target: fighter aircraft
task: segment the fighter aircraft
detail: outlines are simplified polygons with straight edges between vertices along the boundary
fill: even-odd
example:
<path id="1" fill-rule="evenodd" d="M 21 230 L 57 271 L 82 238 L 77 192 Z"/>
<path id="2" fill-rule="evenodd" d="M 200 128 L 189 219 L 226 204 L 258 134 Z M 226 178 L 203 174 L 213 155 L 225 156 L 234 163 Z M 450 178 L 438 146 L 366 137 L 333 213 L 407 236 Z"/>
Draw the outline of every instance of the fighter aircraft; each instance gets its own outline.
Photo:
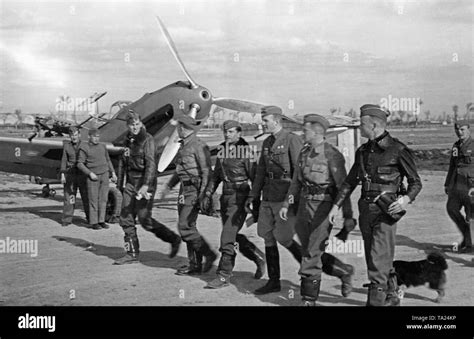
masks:
<path id="1" fill-rule="evenodd" d="M 124 141 L 128 131 L 125 121 L 128 113 L 133 111 L 139 114 L 147 130 L 157 142 L 158 150 L 161 154 L 157 170 L 162 174 L 167 174 L 167 170 L 172 169 L 171 163 L 179 148 L 178 138 L 175 120 L 182 115 L 189 115 L 201 123 L 208 118 L 213 105 L 232 110 L 259 114 L 264 104 L 236 99 L 214 97 L 208 89 L 196 83 L 191 77 L 186 69 L 166 28 L 159 17 L 157 17 L 158 24 L 173 55 L 188 81 L 177 81 L 165 87 L 145 95 L 134 102 L 124 104 L 116 103 L 119 109 L 112 119 L 102 119 L 103 124 L 99 128 L 102 142 L 106 144 L 112 161 L 116 167 L 118 156 L 122 153 Z M 43 194 L 47 197 L 51 192 L 47 183 L 58 182 L 60 175 L 59 171 L 63 145 L 63 140 L 51 138 L 32 138 L 24 139 L 8 137 L 0 137 L 0 171 L 29 175 L 35 178 L 35 182 L 47 184 L 43 189 Z M 112 187 L 109 189 L 108 216 L 117 216 L 120 212 L 121 196 L 120 191 Z M 300 123 L 290 118 L 285 118 L 285 125 L 298 129 L 302 127 Z M 82 133 L 82 138 L 86 137 L 87 133 Z M 255 134 L 259 133 L 257 129 Z"/>

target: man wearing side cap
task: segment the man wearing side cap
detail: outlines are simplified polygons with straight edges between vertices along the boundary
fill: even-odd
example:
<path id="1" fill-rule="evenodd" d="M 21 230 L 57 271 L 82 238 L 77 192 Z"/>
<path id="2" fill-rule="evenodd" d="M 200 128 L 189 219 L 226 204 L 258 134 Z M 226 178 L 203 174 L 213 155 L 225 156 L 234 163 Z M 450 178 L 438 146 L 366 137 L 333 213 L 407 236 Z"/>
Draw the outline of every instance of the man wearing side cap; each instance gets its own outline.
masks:
<path id="1" fill-rule="evenodd" d="M 445 191 L 448 196 L 447 207 L 448 214 L 461 232 L 463 239 L 458 249 L 462 253 L 468 253 L 472 252 L 472 239 L 471 228 L 473 208 L 470 195 L 474 190 L 474 142 L 470 134 L 470 126 L 468 120 L 456 121 L 454 128 L 459 140 L 453 144 L 451 155 L 449 168 L 445 183 Z M 464 217 L 460 211 L 464 207 L 465 215 Z"/>
<path id="2" fill-rule="evenodd" d="M 80 134 L 80 130 L 75 127 L 71 127 L 69 130 L 70 141 L 65 141 L 61 163 L 61 182 L 64 186 L 64 204 L 62 222 L 62 226 L 67 226 L 71 224 L 74 212 L 77 190 L 79 189 L 86 218 L 89 223 L 89 209 L 87 193 L 86 180 L 87 179 L 84 173 L 77 168 L 78 153 L 81 145 Z"/>
<path id="3" fill-rule="evenodd" d="M 152 211 L 157 182 L 156 160 L 157 156 L 154 139 L 147 131 L 141 120 L 140 115 L 132 111 L 128 115 L 126 122 L 129 130 L 125 143 L 125 151 L 119 160 L 118 171 L 118 181 L 117 186 L 123 193 L 122 209 L 119 222 L 125 233 L 124 240 L 127 253 L 124 257 L 118 259 L 113 263 L 117 265 L 137 263 L 139 254 L 139 243 L 135 221 L 136 217 L 144 229 L 152 233 L 161 240 L 171 244 L 170 258 L 175 257 L 178 252 L 181 241 L 180 237 L 161 223 L 152 218 Z"/>
<path id="4" fill-rule="evenodd" d="M 397 221 L 406 210 L 408 204 L 412 203 L 422 188 L 421 182 L 411 150 L 399 140 L 392 138 L 385 128 L 389 112 L 377 105 L 368 104 L 361 107 L 361 134 L 369 140 L 358 149 L 355 156 L 355 162 L 340 188 L 329 216 L 329 220 L 333 223 L 339 209 L 358 184 L 362 182 L 361 198 L 358 203 L 359 209 L 359 223 L 364 243 L 366 261 L 370 283 L 368 293 L 367 306 L 396 306 L 401 303 L 395 292 L 396 286 L 396 281 L 393 276 L 393 262 L 395 247 Z M 408 185 L 405 195 L 401 195 L 401 187 L 406 176 Z"/>
<path id="5" fill-rule="evenodd" d="M 163 197 L 175 186 L 181 182 L 178 200 L 178 230 L 182 239 L 186 244 L 189 264 L 178 269 L 176 275 L 197 275 L 208 272 L 212 268 L 213 262 L 218 258 L 216 254 L 198 231 L 196 223 L 201 203 L 205 195 L 205 190 L 212 175 L 212 171 L 210 153 L 208 146 L 196 136 L 199 126 L 196 120 L 186 115 L 182 115 L 177 119 L 178 125 L 178 134 L 181 139 L 181 146 L 175 159 L 176 171 L 165 186 L 160 196 Z M 205 260 L 204 265 L 202 261 L 204 256 Z"/>
<path id="6" fill-rule="evenodd" d="M 255 291 L 255 294 L 260 295 L 280 291 L 280 268 L 278 243 L 287 248 L 300 265 L 302 257 L 301 246 L 293 240 L 294 232 L 294 226 L 296 219 L 295 209 L 291 208 L 286 221 L 280 218 L 279 212 L 286 197 L 303 143 L 300 137 L 283 129 L 282 124 L 282 109 L 275 106 L 264 106 L 262 110 L 262 120 L 264 128 L 272 134 L 263 141 L 262 152 L 258 163 L 255 181 L 246 203 L 247 210 L 254 200 L 259 198 L 262 192 L 262 200 L 260 208 L 257 229 L 258 235 L 264 239 L 267 268 L 269 279 L 265 285 Z"/>
<path id="7" fill-rule="evenodd" d="M 304 118 L 304 138 L 306 143 L 299 156 L 298 162 L 287 197 L 280 211 L 280 217 L 286 220 L 289 206 L 300 197 L 299 207 L 297 213 L 296 232 L 302 244 L 303 256 L 299 273 L 301 277 L 301 295 L 305 306 L 314 306 L 319 295 L 322 272 L 340 278 L 342 282 L 341 292 L 344 297 L 348 296 L 352 290 L 351 280 L 354 270 L 353 266 L 344 263 L 331 254 L 323 252 L 333 225 L 329 223 L 328 215 L 333 205 L 333 200 L 338 192 L 338 188 L 346 177 L 345 161 L 343 155 L 333 146 L 325 141 L 325 134 L 330 124 L 326 118 L 317 114 L 306 114 Z M 352 216 L 352 209 L 350 199 L 346 199 L 343 204 L 344 228 L 346 235 L 355 228 L 356 223 Z"/>
<path id="8" fill-rule="evenodd" d="M 250 191 L 249 180 L 254 181 L 255 155 L 249 145 L 241 136 L 242 127 L 237 121 L 228 120 L 223 123 L 223 129 L 225 141 L 219 145 L 215 167 L 212 178 L 208 185 L 205 200 L 209 200 L 222 181 L 223 185 L 222 194 L 220 198 L 220 211 L 223 225 L 220 242 L 220 252 L 222 253 L 217 270 L 217 277 L 208 283 L 207 288 L 216 289 L 229 286 L 229 281 L 235 264 L 236 250 L 236 244 L 242 254 L 257 265 L 257 270 L 254 277 L 259 280 L 265 272 L 264 254 L 244 235 L 238 233 L 244 224 L 247 213 L 245 209 L 245 203 Z M 204 201 L 204 205 L 209 203 Z"/>
<path id="9" fill-rule="evenodd" d="M 113 182 L 116 182 L 117 178 L 107 150 L 105 145 L 99 142 L 100 134 L 98 129 L 94 128 L 89 130 L 89 142 L 81 144 L 79 151 L 78 162 L 78 167 L 87 177 L 87 187 L 89 207 L 89 222 L 93 229 L 109 228 L 105 222 L 106 206 L 108 198 L 109 182 L 109 176 L 111 176 Z"/>

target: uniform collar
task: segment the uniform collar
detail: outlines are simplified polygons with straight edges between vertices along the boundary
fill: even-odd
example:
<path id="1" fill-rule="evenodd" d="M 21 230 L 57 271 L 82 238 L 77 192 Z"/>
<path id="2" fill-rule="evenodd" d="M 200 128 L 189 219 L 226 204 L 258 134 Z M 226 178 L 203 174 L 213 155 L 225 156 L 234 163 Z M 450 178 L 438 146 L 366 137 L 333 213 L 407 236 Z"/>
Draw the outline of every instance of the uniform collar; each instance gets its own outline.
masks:
<path id="1" fill-rule="evenodd" d="M 463 143 L 459 138 L 458 143 L 459 141 L 459 146 L 465 146 L 469 145 L 472 141 L 472 137 L 470 135 L 468 139 L 466 139 Z"/>
<path id="2" fill-rule="evenodd" d="M 383 149 L 384 149 L 388 148 L 391 144 L 393 140 L 389 133 L 385 130 L 381 135 L 375 138 L 372 142 L 377 144 Z"/>
<path id="3" fill-rule="evenodd" d="M 282 138 L 288 134 L 288 132 L 283 129 L 285 128 L 283 128 L 275 134 L 273 134 L 273 135 L 275 139 L 275 141 Z"/>

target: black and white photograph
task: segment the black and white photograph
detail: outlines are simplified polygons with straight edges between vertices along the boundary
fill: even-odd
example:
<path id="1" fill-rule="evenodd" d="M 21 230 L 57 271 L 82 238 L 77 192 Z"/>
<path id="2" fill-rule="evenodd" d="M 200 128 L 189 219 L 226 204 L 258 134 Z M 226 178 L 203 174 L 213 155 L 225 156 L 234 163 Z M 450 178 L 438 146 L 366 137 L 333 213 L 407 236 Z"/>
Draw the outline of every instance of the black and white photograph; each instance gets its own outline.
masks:
<path id="1" fill-rule="evenodd" d="M 381 335 L 374 328 L 393 313 L 393 335 L 454 337 L 474 334 L 467 318 L 474 305 L 474 77 L 474 2 L 466 0 L 335 0 L 164 0 L 132 1 L 0 0 L 0 316 L 6 321 L 3 336 L 93 335 L 77 324 L 92 321 L 105 332 L 119 335 L 122 321 L 128 336 L 140 336 L 140 315 L 166 326 L 167 319 L 189 335 L 197 336 L 185 318 L 202 314 L 200 335 L 216 335 L 213 325 L 230 330 L 252 321 L 253 334 L 279 331 L 279 322 L 286 319 L 309 334 L 316 330 L 300 320 L 323 324 L 339 316 L 340 334 L 349 334 L 358 317 L 377 320 L 360 322 L 352 334 Z M 76 329 L 66 327 L 77 320 Z"/>

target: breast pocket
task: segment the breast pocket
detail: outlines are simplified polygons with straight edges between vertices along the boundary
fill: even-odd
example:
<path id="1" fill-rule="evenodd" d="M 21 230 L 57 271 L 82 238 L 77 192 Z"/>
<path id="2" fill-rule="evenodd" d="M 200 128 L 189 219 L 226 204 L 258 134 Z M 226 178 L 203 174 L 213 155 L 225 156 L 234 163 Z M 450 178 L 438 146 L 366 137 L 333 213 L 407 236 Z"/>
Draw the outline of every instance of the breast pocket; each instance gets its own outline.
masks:
<path id="1" fill-rule="evenodd" d="M 383 181 L 390 182 L 394 181 L 398 178 L 399 174 L 399 172 L 397 168 L 389 166 L 381 166 L 377 168 L 377 175 L 379 179 Z"/>
<path id="2" fill-rule="evenodd" d="M 315 164 L 310 167 L 310 180 L 313 182 L 320 184 L 328 183 L 329 181 L 329 170 L 327 164 Z"/>

